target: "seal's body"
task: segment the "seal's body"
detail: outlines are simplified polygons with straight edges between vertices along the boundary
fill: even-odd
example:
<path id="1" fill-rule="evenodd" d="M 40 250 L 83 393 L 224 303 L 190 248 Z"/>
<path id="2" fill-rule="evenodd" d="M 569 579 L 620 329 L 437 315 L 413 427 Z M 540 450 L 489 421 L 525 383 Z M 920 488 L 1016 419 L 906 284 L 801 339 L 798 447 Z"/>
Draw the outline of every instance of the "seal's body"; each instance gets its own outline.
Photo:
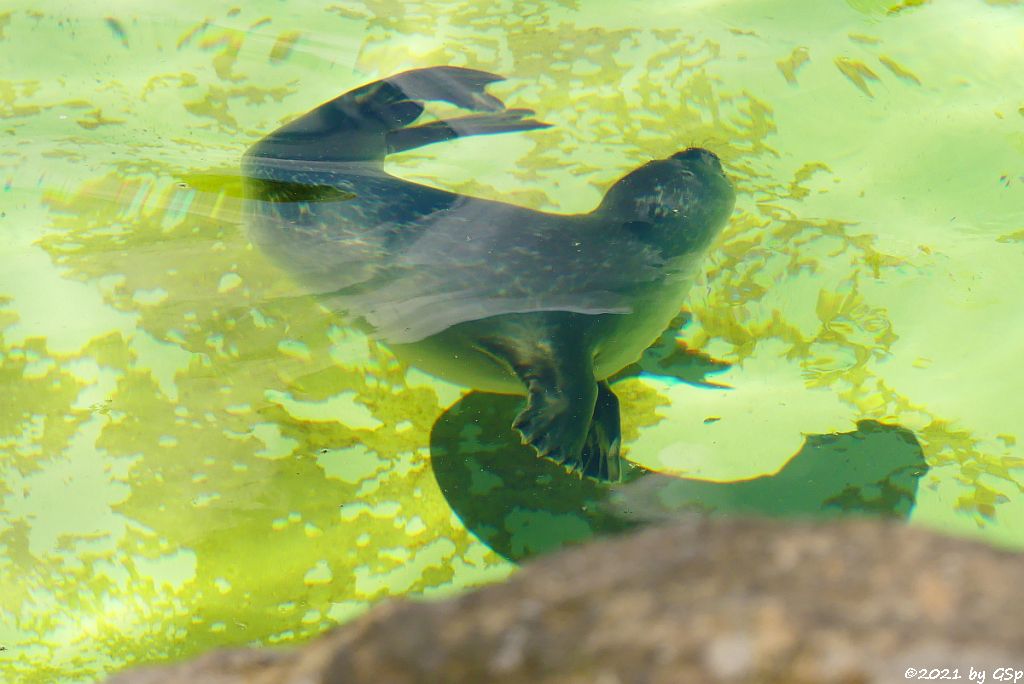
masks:
<path id="1" fill-rule="evenodd" d="M 453 193 L 399 179 L 384 172 L 381 163 L 387 154 L 457 137 L 543 128 L 528 109 L 509 109 L 483 89 L 501 77 L 469 69 L 438 67 L 411 71 L 363 86 L 323 105 L 267 136 L 248 151 L 243 164 L 253 240 L 308 290 L 317 293 L 328 308 L 367 325 L 404 360 L 449 381 L 490 392 L 526 394 L 528 402 L 513 425 L 540 454 L 599 480 L 619 478 L 619 403 L 604 380 L 639 357 L 676 316 L 705 250 L 730 215 L 735 195 L 714 154 L 696 147 L 643 165 L 613 184 L 598 207 L 587 214 L 559 215 Z M 443 100 L 478 113 L 410 127 L 423 110 L 422 100 Z"/>

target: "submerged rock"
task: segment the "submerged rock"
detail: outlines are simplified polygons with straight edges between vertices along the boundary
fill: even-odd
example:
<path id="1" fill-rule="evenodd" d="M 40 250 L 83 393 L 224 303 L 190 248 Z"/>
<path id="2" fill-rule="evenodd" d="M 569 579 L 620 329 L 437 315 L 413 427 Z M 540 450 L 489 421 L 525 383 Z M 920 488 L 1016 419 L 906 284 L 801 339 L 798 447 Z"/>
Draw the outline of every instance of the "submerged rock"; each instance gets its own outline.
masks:
<path id="1" fill-rule="evenodd" d="M 932 668 L 969 682 L 970 671 L 985 671 L 990 682 L 1024 668 L 1024 634 L 1018 617 L 1024 614 L 1024 556 L 894 523 L 868 520 L 821 524 L 701 517 L 575 548 L 534 561 L 509 581 L 440 603 L 399 601 L 385 605 L 298 650 L 230 650 L 206 655 L 193 663 L 121 674 L 109 684 L 327 684 L 452 682 L 564 682 L 595 683 L 764 682 L 796 684 L 905 682 Z"/>

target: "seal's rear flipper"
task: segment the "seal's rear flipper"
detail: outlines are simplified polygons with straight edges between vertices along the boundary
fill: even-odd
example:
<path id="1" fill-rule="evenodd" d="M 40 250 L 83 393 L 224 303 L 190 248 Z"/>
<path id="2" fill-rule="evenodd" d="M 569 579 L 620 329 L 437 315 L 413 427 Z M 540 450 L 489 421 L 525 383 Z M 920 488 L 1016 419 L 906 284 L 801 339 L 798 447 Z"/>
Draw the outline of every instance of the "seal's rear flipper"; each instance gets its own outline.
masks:
<path id="1" fill-rule="evenodd" d="M 460 136 L 521 130 L 544 127 L 540 122 L 522 119 L 531 112 L 525 110 L 506 110 L 502 101 L 484 91 L 488 84 L 504 79 L 500 76 L 479 70 L 445 66 L 412 70 L 361 86 L 319 106 L 297 119 L 281 127 L 251 147 L 246 156 L 253 161 L 264 159 L 323 162 L 380 161 L 391 151 L 407 149 Z M 410 129 L 407 135 L 400 132 L 421 115 L 424 101 L 444 101 L 467 110 L 494 113 L 452 119 L 447 122 L 447 131 L 441 121 Z"/>
<path id="2" fill-rule="evenodd" d="M 504 80 L 502 76 L 484 71 L 459 67 L 438 66 L 411 70 L 357 88 L 343 97 L 351 96 L 362 104 L 374 101 L 418 100 L 445 101 L 461 108 L 476 111 L 500 111 L 504 109 L 502 101 L 484 91 L 488 84 Z"/>
<path id="3" fill-rule="evenodd" d="M 512 109 L 492 114 L 481 114 L 442 120 L 389 132 L 386 137 L 389 153 L 395 153 L 460 137 L 522 131 L 547 128 L 552 125 L 533 119 L 527 118 L 535 113 L 530 109 Z"/>

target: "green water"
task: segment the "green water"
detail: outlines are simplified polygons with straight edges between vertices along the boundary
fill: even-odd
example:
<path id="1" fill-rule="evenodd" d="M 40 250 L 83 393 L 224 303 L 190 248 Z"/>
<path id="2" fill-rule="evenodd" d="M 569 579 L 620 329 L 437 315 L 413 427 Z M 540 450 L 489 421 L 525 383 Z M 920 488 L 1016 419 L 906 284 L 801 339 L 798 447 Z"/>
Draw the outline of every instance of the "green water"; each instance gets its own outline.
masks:
<path id="1" fill-rule="evenodd" d="M 895 8 L 895 0 L 628 2 L 252 2 L 237 7 L 196 2 L 86 5 L 43 0 L 0 9 L 0 647 L 0 680 L 15 682 L 90 681 L 131 664 L 184 657 L 221 645 L 296 643 L 350 618 L 388 595 L 435 597 L 507 577 L 524 557 L 689 509 L 774 515 L 885 514 L 1013 547 L 1024 547 L 1024 398 L 1020 350 L 1024 321 L 1024 3 L 1011 0 L 936 0 Z M 612 181 L 645 161 L 697 143 L 719 153 L 740 194 L 736 212 L 675 327 L 614 385 L 622 401 L 626 458 L 657 472 L 609 490 L 535 459 L 509 430 L 518 400 L 472 393 L 402 367 L 382 346 L 330 319 L 249 246 L 241 218 L 237 163 L 243 149 L 280 123 L 354 86 L 405 69 L 436 64 L 471 66 L 507 75 L 491 89 L 513 106 L 532 108 L 555 127 L 526 134 L 462 140 L 400 155 L 389 168 L 403 177 L 549 211 L 588 211 Z"/>

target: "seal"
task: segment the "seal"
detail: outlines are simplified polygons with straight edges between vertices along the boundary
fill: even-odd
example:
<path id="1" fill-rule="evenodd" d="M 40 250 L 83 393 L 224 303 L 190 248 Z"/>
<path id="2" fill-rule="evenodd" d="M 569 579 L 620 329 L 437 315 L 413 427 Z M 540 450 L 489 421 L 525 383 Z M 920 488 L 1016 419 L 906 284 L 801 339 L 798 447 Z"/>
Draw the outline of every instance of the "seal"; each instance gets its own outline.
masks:
<path id="1" fill-rule="evenodd" d="M 512 425 L 537 453 L 587 477 L 614 481 L 621 478 L 619 404 L 606 379 L 637 359 L 678 313 L 707 249 L 732 212 L 735 194 L 715 154 L 693 147 L 640 166 L 613 184 L 593 211 L 567 216 L 454 193 L 400 179 L 382 170 L 386 155 L 460 137 L 546 128 L 529 109 L 510 109 L 484 89 L 503 77 L 474 69 L 440 66 L 409 71 L 361 86 L 319 106 L 261 139 L 246 152 L 242 162 L 250 234 L 256 244 L 327 308 L 372 331 L 404 361 L 448 381 L 488 392 L 522 394 L 527 400 Z M 444 101 L 471 113 L 413 125 L 423 114 L 426 101 Z"/>

